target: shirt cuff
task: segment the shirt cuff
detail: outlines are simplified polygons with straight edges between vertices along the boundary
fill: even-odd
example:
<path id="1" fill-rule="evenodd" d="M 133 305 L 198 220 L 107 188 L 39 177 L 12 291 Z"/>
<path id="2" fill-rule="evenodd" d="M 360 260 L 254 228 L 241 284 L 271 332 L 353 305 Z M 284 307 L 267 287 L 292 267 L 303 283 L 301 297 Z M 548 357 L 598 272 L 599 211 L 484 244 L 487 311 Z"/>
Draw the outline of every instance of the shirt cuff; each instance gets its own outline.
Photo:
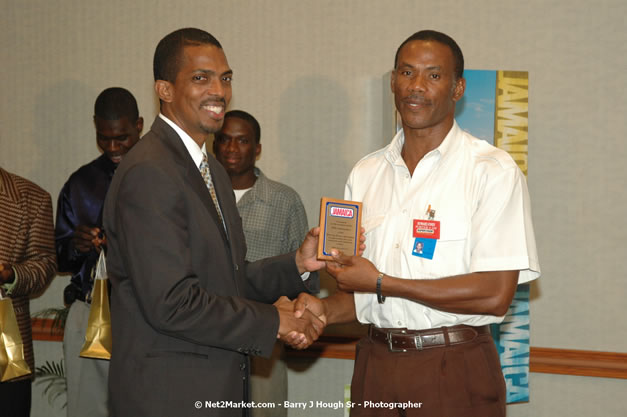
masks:
<path id="1" fill-rule="evenodd" d="M 301 274 L 301 277 L 302 281 L 306 281 L 309 277 L 310 276 L 310 272 L 308 271 Z"/>

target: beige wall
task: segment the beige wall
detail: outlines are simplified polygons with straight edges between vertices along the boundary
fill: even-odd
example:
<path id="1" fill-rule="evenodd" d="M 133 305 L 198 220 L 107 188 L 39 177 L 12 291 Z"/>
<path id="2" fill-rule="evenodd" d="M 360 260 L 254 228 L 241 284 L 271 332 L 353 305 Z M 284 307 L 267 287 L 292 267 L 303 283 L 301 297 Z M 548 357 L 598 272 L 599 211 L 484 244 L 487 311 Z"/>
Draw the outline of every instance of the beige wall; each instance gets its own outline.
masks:
<path id="1" fill-rule="evenodd" d="M 0 81 L 0 166 L 38 182 L 55 197 L 69 174 L 98 155 L 91 120 L 94 99 L 101 90 L 114 84 L 132 90 L 149 127 L 156 110 L 151 74 L 152 55 L 157 41 L 170 31 L 185 26 L 198 26 L 219 37 L 235 74 L 232 107 L 251 111 L 261 121 L 263 151 L 259 166 L 271 177 L 297 188 L 303 198 L 311 224 L 316 223 L 319 198 L 324 195 L 340 198 L 348 171 L 359 158 L 387 143 L 389 136 L 383 133 L 383 76 L 391 67 L 396 46 L 414 31 L 431 27 L 454 36 L 465 53 L 467 68 L 527 70 L 530 75 L 529 185 L 543 276 L 533 288 L 531 345 L 538 346 L 627 352 L 627 325 L 624 319 L 627 266 L 627 198 L 624 193 L 627 183 L 627 144 L 625 140 L 627 35 L 625 21 L 627 2 L 622 0 L 440 1 L 216 1 L 208 0 L 152 1 L 4 0 L 0 20 L 2 77 Z M 34 302 L 34 310 L 61 303 L 61 290 L 68 279 L 58 277 L 45 295 Z M 625 381 L 611 381 L 607 385 L 625 390 Z M 574 383 L 572 377 L 555 377 L 562 384 Z M 583 378 L 577 385 L 594 384 L 596 380 Z"/>

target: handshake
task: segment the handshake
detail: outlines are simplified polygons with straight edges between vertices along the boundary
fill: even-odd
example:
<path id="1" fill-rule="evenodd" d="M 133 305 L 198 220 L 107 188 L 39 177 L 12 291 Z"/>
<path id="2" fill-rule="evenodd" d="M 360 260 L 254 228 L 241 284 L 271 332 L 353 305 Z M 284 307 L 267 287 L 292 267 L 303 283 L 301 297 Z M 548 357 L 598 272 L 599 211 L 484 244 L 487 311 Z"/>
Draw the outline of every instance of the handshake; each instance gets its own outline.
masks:
<path id="1" fill-rule="evenodd" d="M 347 322 L 355 320 L 355 311 L 352 291 L 375 292 L 377 277 L 379 273 L 373 264 L 366 259 L 361 257 L 365 249 L 365 230 L 361 228 L 359 252 L 358 256 L 347 256 L 335 249 L 331 250 L 332 260 L 322 261 L 317 259 L 318 238 L 320 231 L 317 227 L 310 230 L 301 246 L 296 253 L 296 263 L 300 275 L 306 271 L 316 271 L 326 266 L 327 271 L 337 281 L 339 292 L 330 297 L 321 299 L 306 293 L 301 293 L 296 299 L 291 300 L 284 296 L 280 297 L 274 304 L 278 311 L 280 320 L 277 338 L 295 349 L 304 349 L 308 347 L 320 336 L 326 325 L 330 323 Z"/>
<path id="2" fill-rule="evenodd" d="M 280 297 L 274 304 L 279 313 L 280 323 L 277 338 L 295 349 L 306 349 L 321 335 L 327 323 L 326 309 L 322 301 L 314 296 L 302 292 L 296 299 L 292 300 L 284 296 Z"/>

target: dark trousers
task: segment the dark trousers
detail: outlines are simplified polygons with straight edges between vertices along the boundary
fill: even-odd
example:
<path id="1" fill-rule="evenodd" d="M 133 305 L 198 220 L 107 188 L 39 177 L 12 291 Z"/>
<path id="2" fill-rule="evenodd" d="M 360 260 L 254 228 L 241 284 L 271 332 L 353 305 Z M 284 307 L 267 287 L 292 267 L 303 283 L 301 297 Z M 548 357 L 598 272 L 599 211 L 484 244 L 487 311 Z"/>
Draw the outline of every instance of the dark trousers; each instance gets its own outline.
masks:
<path id="1" fill-rule="evenodd" d="M 28 379 L 13 382 L 9 381 L 0 383 L 0 415 L 8 417 L 30 417 L 31 401 L 31 390 L 32 380 Z"/>
<path id="2" fill-rule="evenodd" d="M 403 352 L 391 352 L 385 343 L 377 342 L 365 337 L 358 343 L 351 389 L 351 401 L 354 405 L 350 417 L 505 417 L 506 389 L 495 345 L 490 335 L 480 335 L 471 341 L 455 345 Z"/>

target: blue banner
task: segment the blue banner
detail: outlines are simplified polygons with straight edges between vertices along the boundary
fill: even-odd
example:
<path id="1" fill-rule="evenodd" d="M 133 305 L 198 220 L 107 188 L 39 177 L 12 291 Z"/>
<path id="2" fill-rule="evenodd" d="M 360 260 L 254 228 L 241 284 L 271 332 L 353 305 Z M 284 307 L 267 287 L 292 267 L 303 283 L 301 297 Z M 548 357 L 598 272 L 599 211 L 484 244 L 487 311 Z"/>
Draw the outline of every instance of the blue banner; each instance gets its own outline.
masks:
<path id="1" fill-rule="evenodd" d="M 485 140 L 496 146 L 509 152 L 525 175 L 527 174 L 528 138 L 528 73 L 519 71 L 499 71 L 465 70 L 466 88 L 464 96 L 456 108 L 456 119 L 461 128 L 480 138 Z M 492 334 L 498 350 L 501 364 L 507 387 L 507 403 L 529 402 L 529 284 L 518 285 L 513 302 L 502 324 L 492 326 Z"/>

